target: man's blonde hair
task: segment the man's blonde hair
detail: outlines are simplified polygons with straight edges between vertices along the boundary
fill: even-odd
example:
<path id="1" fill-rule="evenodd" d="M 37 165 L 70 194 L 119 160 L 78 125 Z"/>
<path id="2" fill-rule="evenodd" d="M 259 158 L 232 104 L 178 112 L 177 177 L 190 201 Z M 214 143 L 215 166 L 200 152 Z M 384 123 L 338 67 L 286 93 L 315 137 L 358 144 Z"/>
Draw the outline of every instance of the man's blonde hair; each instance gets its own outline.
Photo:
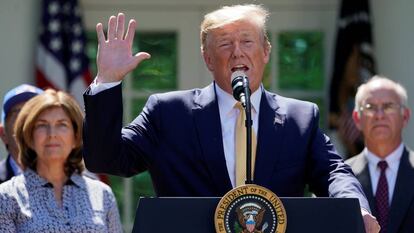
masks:
<path id="1" fill-rule="evenodd" d="M 201 24 L 200 33 L 201 46 L 201 50 L 204 51 L 207 41 L 207 37 L 208 33 L 212 30 L 234 22 L 239 21 L 250 21 L 254 23 L 261 29 L 263 36 L 263 40 L 266 45 L 270 46 L 266 30 L 266 23 L 269 13 L 265 8 L 260 5 L 250 4 L 240 5 L 225 6 L 219 9 L 209 13 L 204 16 L 204 20 Z"/>

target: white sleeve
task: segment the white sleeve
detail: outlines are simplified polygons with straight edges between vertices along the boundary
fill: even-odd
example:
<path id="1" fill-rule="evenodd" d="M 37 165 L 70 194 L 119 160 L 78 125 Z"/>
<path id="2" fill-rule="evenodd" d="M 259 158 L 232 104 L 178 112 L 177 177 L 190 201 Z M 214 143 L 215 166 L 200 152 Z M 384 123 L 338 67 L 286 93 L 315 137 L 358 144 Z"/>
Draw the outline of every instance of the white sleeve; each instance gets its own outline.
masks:
<path id="1" fill-rule="evenodd" d="M 96 77 L 93 82 L 90 85 L 90 94 L 93 95 L 98 94 L 98 93 L 111 88 L 121 83 L 122 81 L 115 82 L 103 83 L 98 83 Z"/>

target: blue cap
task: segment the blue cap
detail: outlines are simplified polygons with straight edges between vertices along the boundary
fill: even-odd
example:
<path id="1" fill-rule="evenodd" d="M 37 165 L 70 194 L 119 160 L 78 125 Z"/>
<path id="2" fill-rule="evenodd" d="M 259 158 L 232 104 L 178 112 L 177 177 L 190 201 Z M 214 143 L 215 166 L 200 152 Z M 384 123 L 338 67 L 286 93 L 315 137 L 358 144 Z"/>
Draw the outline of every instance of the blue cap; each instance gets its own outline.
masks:
<path id="1" fill-rule="evenodd" d="M 26 101 L 39 94 L 43 92 L 43 90 L 31 85 L 26 84 L 22 84 L 12 89 L 6 93 L 3 99 L 2 124 L 3 123 L 4 124 L 7 116 L 9 112 L 15 105 Z"/>

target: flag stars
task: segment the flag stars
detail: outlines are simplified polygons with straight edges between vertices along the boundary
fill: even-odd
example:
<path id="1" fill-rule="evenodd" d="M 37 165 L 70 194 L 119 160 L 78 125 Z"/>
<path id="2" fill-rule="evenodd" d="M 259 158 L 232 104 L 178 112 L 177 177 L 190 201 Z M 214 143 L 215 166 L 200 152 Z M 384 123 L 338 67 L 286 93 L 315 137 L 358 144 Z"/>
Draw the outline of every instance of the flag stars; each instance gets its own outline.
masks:
<path id="1" fill-rule="evenodd" d="M 78 88 L 80 82 L 84 80 L 89 84 L 90 80 L 88 69 L 88 59 L 85 53 L 86 44 L 83 26 L 80 16 L 82 12 L 80 7 L 75 7 L 78 1 L 74 0 L 47 0 L 43 9 L 42 16 L 42 22 L 39 41 L 40 45 L 46 49 L 47 53 L 40 53 L 37 57 L 37 64 L 42 70 L 47 72 L 42 74 L 55 87 L 66 90 L 74 90 Z M 44 58 L 50 58 L 57 61 L 47 65 L 45 70 Z"/>
<path id="2" fill-rule="evenodd" d="M 77 58 L 72 58 L 70 61 L 70 70 L 74 73 L 79 72 L 80 66 L 81 68 L 81 63 L 79 59 Z"/>
<path id="3" fill-rule="evenodd" d="M 78 24 L 74 24 L 73 27 L 72 31 L 73 29 L 73 34 L 78 35 L 76 36 L 81 35 L 82 31 L 82 29 L 80 25 L 81 24 L 76 23 Z"/>
<path id="4" fill-rule="evenodd" d="M 81 41 L 77 40 L 76 39 L 73 43 L 72 41 L 71 48 L 74 54 L 80 53 L 83 48 L 83 43 Z"/>
<path id="5" fill-rule="evenodd" d="M 49 31 L 53 33 L 57 33 L 60 29 L 61 25 L 59 21 L 57 20 L 51 20 L 48 26 Z"/>
<path id="6" fill-rule="evenodd" d="M 50 43 L 50 48 L 55 52 L 61 49 L 62 45 L 62 42 L 60 38 L 55 38 L 51 40 Z"/>
<path id="7" fill-rule="evenodd" d="M 59 4 L 55 1 L 51 3 L 48 7 L 48 11 L 50 15 L 55 15 L 59 12 L 60 8 L 59 10 Z"/>

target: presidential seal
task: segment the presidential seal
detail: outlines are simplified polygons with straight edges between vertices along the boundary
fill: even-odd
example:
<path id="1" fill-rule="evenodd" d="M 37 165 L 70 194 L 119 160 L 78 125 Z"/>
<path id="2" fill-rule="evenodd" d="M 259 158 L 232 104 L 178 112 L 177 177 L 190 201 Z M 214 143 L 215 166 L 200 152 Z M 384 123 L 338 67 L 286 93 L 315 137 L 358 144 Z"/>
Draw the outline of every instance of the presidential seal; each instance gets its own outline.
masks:
<path id="1" fill-rule="evenodd" d="M 286 212 L 282 203 L 278 197 L 271 191 L 258 185 L 248 184 L 233 189 L 223 196 L 216 208 L 215 215 L 215 228 L 217 233 L 285 233 L 287 224 Z"/>

